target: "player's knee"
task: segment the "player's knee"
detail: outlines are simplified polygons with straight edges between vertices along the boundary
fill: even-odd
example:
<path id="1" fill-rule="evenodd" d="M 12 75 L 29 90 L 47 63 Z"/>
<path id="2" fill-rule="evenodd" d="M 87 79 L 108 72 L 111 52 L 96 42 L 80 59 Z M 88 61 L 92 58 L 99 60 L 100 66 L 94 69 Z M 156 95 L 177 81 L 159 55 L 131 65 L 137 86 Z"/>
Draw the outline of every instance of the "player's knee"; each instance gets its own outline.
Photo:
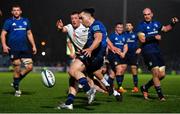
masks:
<path id="1" fill-rule="evenodd" d="M 152 68 L 153 77 L 154 76 L 159 76 L 159 67 L 156 67 Z"/>
<path id="2" fill-rule="evenodd" d="M 163 66 L 159 68 L 159 75 L 160 79 L 161 77 L 165 77 L 166 73 L 165 72 L 165 66 Z"/>
<path id="3" fill-rule="evenodd" d="M 25 66 L 26 68 L 26 70 L 31 71 L 33 70 L 33 65 L 31 64 L 29 64 Z"/>

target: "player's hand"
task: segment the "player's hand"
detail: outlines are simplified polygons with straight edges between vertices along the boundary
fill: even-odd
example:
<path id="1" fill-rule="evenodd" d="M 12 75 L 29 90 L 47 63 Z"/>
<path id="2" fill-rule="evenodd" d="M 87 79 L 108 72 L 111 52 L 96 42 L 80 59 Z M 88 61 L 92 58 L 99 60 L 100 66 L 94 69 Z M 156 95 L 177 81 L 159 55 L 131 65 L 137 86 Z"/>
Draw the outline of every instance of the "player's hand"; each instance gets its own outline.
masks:
<path id="1" fill-rule="evenodd" d="M 173 17 L 171 20 L 173 24 L 175 24 L 179 22 L 179 19 L 177 17 Z"/>
<path id="2" fill-rule="evenodd" d="M 121 58 L 125 58 L 125 53 L 122 53 L 121 56 Z"/>
<path id="3" fill-rule="evenodd" d="M 159 34 L 155 36 L 156 41 L 157 40 L 161 40 L 161 34 L 160 36 Z"/>
<path id="4" fill-rule="evenodd" d="M 87 57 L 91 57 L 92 49 L 88 48 L 87 48 L 83 50 L 82 49 L 83 54 Z"/>
<path id="5" fill-rule="evenodd" d="M 113 53 L 120 53 L 121 51 L 122 50 L 116 47 L 113 47 L 112 50 Z"/>
<path id="6" fill-rule="evenodd" d="M 57 28 L 61 30 L 61 28 L 62 30 L 64 26 L 62 20 L 61 19 L 57 21 L 56 24 Z"/>
<path id="7" fill-rule="evenodd" d="M 32 53 L 35 55 L 37 52 L 37 48 L 36 47 L 32 47 Z"/>
<path id="8" fill-rule="evenodd" d="M 141 48 L 138 48 L 135 53 L 138 54 L 142 53 L 141 52 Z"/>
<path id="9" fill-rule="evenodd" d="M 69 57 L 73 59 L 77 56 L 76 55 L 75 53 L 72 53 L 68 56 L 71 56 Z"/>
<path id="10" fill-rule="evenodd" d="M 4 45 L 3 48 L 3 52 L 7 54 L 9 53 L 10 48 L 6 45 Z"/>

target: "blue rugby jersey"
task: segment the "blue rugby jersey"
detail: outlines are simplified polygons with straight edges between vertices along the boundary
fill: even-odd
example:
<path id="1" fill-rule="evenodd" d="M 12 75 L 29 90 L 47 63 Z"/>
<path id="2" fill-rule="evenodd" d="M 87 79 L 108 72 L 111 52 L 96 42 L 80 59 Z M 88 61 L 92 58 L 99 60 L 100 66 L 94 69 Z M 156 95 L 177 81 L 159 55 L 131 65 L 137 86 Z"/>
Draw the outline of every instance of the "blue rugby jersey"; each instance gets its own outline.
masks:
<path id="1" fill-rule="evenodd" d="M 97 20 L 95 20 L 91 26 L 89 28 L 88 34 L 88 38 L 86 43 L 84 47 L 84 49 L 87 48 L 89 48 L 92 44 L 94 40 L 94 35 L 97 31 L 98 32 L 102 33 L 102 40 L 99 46 L 97 46 L 99 47 L 95 49 L 97 53 L 102 50 L 102 52 L 106 50 L 107 44 L 106 40 L 107 38 L 107 32 L 105 26 L 102 24 L 103 23 Z"/>
<path id="2" fill-rule="evenodd" d="M 137 28 L 137 32 L 142 32 L 144 33 L 146 38 L 154 36 L 158 34 L 159 34 L 160 30 L 161 32 L 162 24 L 161 26 L 160 22 L 156 21 L 152 21 L 148 22 L 144 21 L 140 23 Z M 144 43 L 144 45 L 142 47 L 142 53 L 159 53 L 160 51 L 159 44 L 158 40 L 156 40 L 150 43 Z"/>
<path id="3" fill-rule="evenodd" d="M 129 52 L 133 52 L 137 50 L 138 46 L 138 40 L 137 33 L 135 32 L 125 32 L 125 34 L 123 35 L 125 35 L 128 46 L 128 50 Z"/>
<path id="4" fill-rule="evenodd" d="M 29 20 L 26 18 L 22 18 L 22 17 L 18 20 L 12 17 L 12 18 L 7 19 L 4 24 L 2 29 L 6 31 L 7 31 L 7 45 L 12 49 L 10 50 L 17 51 L 25 51 L 30 50 L 30 47 L 27 35 L 27 31 L 31 29 L 30 26 Z"/>
<path id="5" fill-rule="evenodd" d="M 114 32 L 115 33 L 111 33 L 109 37 L 110 41 L 112 42 L 114 46 L 122 50 L 123 51 L 125 43 L 126 45 L 127 43 L 126 38 L 124 33 L 122 34 L 118 34 Z"/>

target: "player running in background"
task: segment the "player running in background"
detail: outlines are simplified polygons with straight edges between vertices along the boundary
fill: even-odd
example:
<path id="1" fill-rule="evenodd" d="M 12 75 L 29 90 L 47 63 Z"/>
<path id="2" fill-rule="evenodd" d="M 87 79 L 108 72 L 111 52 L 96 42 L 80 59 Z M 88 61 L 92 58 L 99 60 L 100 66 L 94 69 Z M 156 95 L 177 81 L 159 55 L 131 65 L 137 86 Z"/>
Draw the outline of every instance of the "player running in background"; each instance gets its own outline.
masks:
<path id="1" fill-rule="evenodd" d="M 150 8 L 146 8 L 143 10 L 144 20 L 139 25 L 137 29 L 138 31 L 138 35 L 139 39 L 142 44 L 142 48 L 141 46 L 142 51 L 142 55 L 144 59 L 145 64 L 149 67 L 148 68 L 152 73 L 152 79 L 144 85 L 140 87 L 144 97 L 144 99 L 148 99 L 148 89 L 152 86 L 154 85 L 156 91 L 160 100 L 161 101 L 165 101 L 165 98 L 162 91 L 160 82 L 165 76 L 165 65 L 159 45 L 159 41 L 161 40 L 161 36 L 160 33 L 161 31 L 165 32 L 170 31 L 173 27 L 178 21 L 178 20 L 176 17 L 171 19 L 171 23 L 169 25 L 163 26 L 160 22 L 153 20 L 153 13 Z"/>
<path id="2" fill-rule="evenodd" d="M 14 82 L 12 84 L 15 90 L 15 96 L 19 97 L 21 96 L 21 92 L 19 88 L 19 84 L 22 79 L 31 71 L 32 71 L 33 67 L 32 54 L 36 54 L 37 52 L 36 46 L 34 41 L 33 34 L 32 34 L 29 20 L 26 18 L 21 17 L 22 11 L 20 6 L 16 5 L 14 5 L 13 7 L 12 5 L 12 10 L 11 12 L 13 16 L 13 17 L 6 20 L 2 29 L 1 38 L 1 39 L 3 50 L 4 53 L 9 54 L 11 61 L 12 59 L 12 64 L 14 68 L 14 72 L 13 74 L 14 78 Z M 21 66 L 22 62 L 25 68 L 26 69 L 21 70 Z"/>
<path id="3" fill-rule="evenodd" d="M 122 93 L 127 91 L 122 87 L 123 80 L 124 78 L 124 74 L 126 70 L 127 66 L 126 61 L 126 57 L 125 57 L 128 50 L 128 47 L 126 39 L 124 34 L 123 33 L 123 24 L 121 23 L 116 23 L 115 28 L 115 32 L 111 34 L 110 34 L 109 38 L 110 40 L 113 44 L 113 45 L 121 50 L 119 53 L 115 53 L 110 50 L 109 49 L 108 55 L 108 59 L 110 63 L 111 67 L 115 73 L 115 75 L 118 87 L 118 92 Z M 111 86 L 112 84 L 114 79 L 112 78 L 114 77 L 109 77 L 108 82 L 109 82 Z"/>
<path id="4" fill-rule="evenodd" d="M 138 77 L 137 73 L 138 63 L 138 58 L 137 53 L 138 55 L 141 51 L 140 47 L 139 49 L 138 46 L 138 40 L 137 33 L 133 31 L 134 27 L 133 27 L 132 23 L 128 22 L 127 24 L 126 22 L 126 30 L 125 35 L 127 39 L 128 49 L 128 51 L 126 55 L 127 60 L 127 64 L 130 65 L 131 71 L 133 77 L 134 87 L 132 90 L 132 92 L 136 93 L 137 91 L 138 93 Z"/>

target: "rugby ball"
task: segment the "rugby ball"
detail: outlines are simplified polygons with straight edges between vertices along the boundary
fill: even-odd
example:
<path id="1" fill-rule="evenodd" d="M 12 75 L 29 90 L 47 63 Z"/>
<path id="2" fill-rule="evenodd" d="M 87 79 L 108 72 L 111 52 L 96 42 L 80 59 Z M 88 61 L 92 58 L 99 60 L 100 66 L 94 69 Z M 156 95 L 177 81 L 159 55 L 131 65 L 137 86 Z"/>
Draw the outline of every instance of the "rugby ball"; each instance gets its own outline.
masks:
<path id="1" fill-rule="evenodd" d="M 54 72 L 52 72 L 49 70 L 43 70 L 41 73 L 42 81 L 45 86 L 49 88 L 53 87 L 55 84 L 55 77 L 53 73 Z"/>

